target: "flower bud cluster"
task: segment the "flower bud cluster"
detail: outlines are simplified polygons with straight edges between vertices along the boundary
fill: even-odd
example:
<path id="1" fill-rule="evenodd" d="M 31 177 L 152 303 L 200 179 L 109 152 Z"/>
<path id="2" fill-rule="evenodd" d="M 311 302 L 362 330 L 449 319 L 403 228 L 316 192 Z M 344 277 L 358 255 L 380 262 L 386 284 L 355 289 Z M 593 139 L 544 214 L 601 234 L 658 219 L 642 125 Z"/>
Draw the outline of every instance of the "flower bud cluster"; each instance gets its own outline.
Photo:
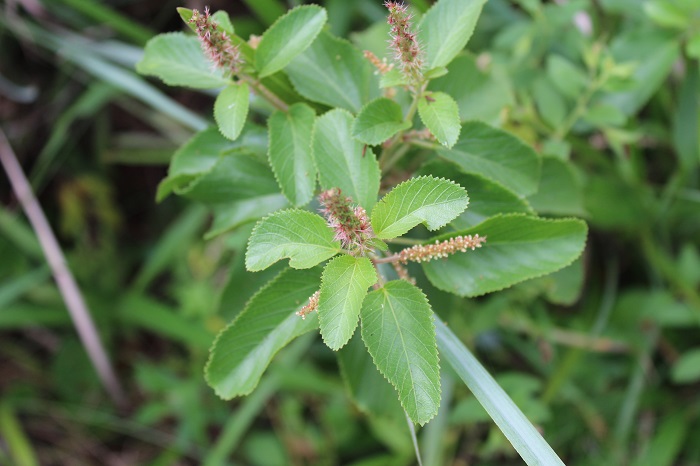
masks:
<path id="1" fill-rule="evenodd" d="M 473 250 L 480 247 L 486 241 L 486 237 L 481 237 L 477 234 L 475 235 L 457 236 L 441 242 L 437 240 L 434 244 L 422 245 L 417 245 L 400 251 L 398 255 L 398 261 L 403 263 L 412 262 L 426 262 L 438 258 L 444 258 L 457 252 L 465 252 L 469 249 Z"/>
<path id="2" fill-rule="evenodd" d="M 295 314 L 303 319 L 305 319 L 308 314 L 317 310 L 320 293 L 320 290 L 314 293 L 309 299 L 308 304 L 302 307 L 300 311 Z"/>
<path id="3" fill-rule="evenodd" d="M 414 285 L 416 284 L 415 278 L 411 277 L 407 269 L 402 263 L 398 262 L 392 262 L 391 264 L 396 272 L 399 279 L 404 280 Z"/>
<path id="4" fill-rule="evenodd" d="M 399 63 L 402 72 L 407 79 L 413 84 L 420 82 L 422 78 L 421 69 L 423 65 L 421 49 L 410 21 L 412 17 L 403 3 L 388 1 L 383 5 L 385 5 L 389 11 L 388 22 L 391 27 L 391 37 L 390 46 L 394 52 L 395 60 Z"/>
<path id="5" fill-rule="evenodd" d="M 232 44 L 230 37 L 218 26 L 211 16 L 208 7 L 205 7 L 204 13 L 194 10 L 189 22 L 194 25 L 203 50 L 206 56 L 218 67 L 229 73 L 237 73 L 242 62 L 238 48 Z"/>
<path id="6" fill-rule="evenodd" d="M 363 253 L 371 249 L 369 242 L 374 236 L 370 221 L 364 208 L 360 206 L 353 206 L 351 198 L 343 196 L 339 188 L 333 188 L 320 194 L 319 199 L 322 206 L 321 213 L 326 217 L 328 225 L 335 231 L 335 239 L 341 242 L 342 247 L 357 253 Z"/>

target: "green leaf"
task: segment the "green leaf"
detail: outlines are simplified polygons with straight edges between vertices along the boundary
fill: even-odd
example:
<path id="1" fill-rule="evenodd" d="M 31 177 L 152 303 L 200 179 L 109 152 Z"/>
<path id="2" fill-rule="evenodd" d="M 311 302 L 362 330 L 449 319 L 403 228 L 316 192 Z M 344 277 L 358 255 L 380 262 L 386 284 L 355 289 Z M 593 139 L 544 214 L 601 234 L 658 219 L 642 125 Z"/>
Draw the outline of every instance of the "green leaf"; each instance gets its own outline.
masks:
<path id="1" fill-rule="evenodd" d="M 547 62 L 547 72 L 548 76 L 554 85 L 565 95 L 572 99 L 578 98 L 579 96 L 589 84 L 589 79 L 585 72 L 566 59 L 559 55 L 549 55 Z"/>
<path id="2" fill-rule="evenodd" d="M 520 198 L 499 184 L 477 175 L 464 174 L 455 170 L 454 164 L 438 160 L 425 165 L 419 170 L 418 175 L 430 175 L 437 177 L 449 179 L 461 186 L 468 186 L 470 200 L 468 208 L 461 215 L 451 222 L 451 225 L 457 229 L 466 229 L 478 224 L 491 217 L 506 213 L 519 213 L 534 214 L 533 210 L 524 199 Z"/>
<path id="3" fill-rule="evenodd" d="M 319 173 L 320 183 L 323 189 L 340 188 L 344 195 L 349 196 L 368 211 L 375 205 L 378 194 L 380 179 L 380 171 L 377 160 L 371 150 L 365 147 L 361 142 L 354 139 L 351 131 L 353 119 L 349 112 L 339 109 L 334 109 L 317 118 L 314 129 L 313 142 L 313 152 Z"/>
<path id="4" fill-rule="evenodd" d="M 181 189 L 175 189 L 177 193 L 197 201 L 209 203 L 222 203 L 250 199 L 275 193 L 279 191 L 276 181 L 268 165 L 255 156 L 245 151 L 237 150 L 231 152 L 224 152 L 213 168 Z"/>
<path id="5" fill-rule="evenodd" d="M 369 259 L 365 257 L 359 258 L 347 255 L 343 255 L 330 261 L 325 268 L 323 273 L 318 306 L 318 314 L 321 334 L 326 345 L 333 350 L 336 351 L 345 345 L 351 338 L 357 325 L 363 300 L 367 294 L 367 288 L 377 282 L 377 276 L 374 267 Z"/>
<path id="6" fill-rule="evenodd" d="M 286 113 L 277 111 L 272 114 L 268 121 L 270 143 L 269 144 L 269 156 L 270 162 L 282 192 L 293 205 L 301 206 L 307 204 L 313 196 L 315 187 L 317 174 L 311 150 L 313 125 L 315 121 L 315 112 L 308 105 L 300 103 L 291 106 Z"/>
<path id="7" fill-rule="evenodd" d="M 458 107 L 456 102 L 447 94 L 440 92 L 427 92 L 418 100 L 418 112 L 422 121 L 430 131 L 442 145 L 450 148 L 454 145 L 458 138 L 460 133 L 460 120 Z"/>
<path id="8" fill-rule="evenodd" d="M 473 32 L 483 6 L 487 0 L 440 0 L 433 5 L 423 17 L 418 26 L 418 40 L 424 47 L 426 59 L 425 69 L 429 70 L 441 66 L 447 66 L 452 60 L 466 45 Z"/>
<path id="9" fill-rule="evenodd" d="M 379 370 L 397 390 L 402 405 L 413 422 L 423 425 L 437 414 L 440 401 L 440 385 L 439 366 L 433 317 L 430 305 L 421 290 L 406 281 L 398 280 L 387 283 L 383 288 L 369 293 L 365 299 L 361 311 L 362 328 L 361 333 L 368 350 Z"/>
<path id="10" fill-rule="evenodd" d="M 285 15 L 281 17 L 264 33 L 256 50 L 255 59 L 255 66 L 259 73 L 260 77 L 268 76 L 280 70 L 290 63 L 294 58 L 308 48 L 322 29 L 327 19 L 327 15 L 324 9 L 315 5 L 304 5 L 292 9 Z"/>
<path id="11" fill-rule="evenodd" d="M 182 86 L 200 89 L 216 88 L 229 85 L 231 81 L 224 76 L 222 71 L 214 68 L 211 62 L 204 56 L 197 38 L 192 36 L 188 36 L 183 33 L 169 33 L 158 35 L 149 41 L 145 48 L 143 58 L 136 65 L 136 70 L 141 74 L 159 77 L 165 83 L 172 86 Z"/>
<path id="12" fill-rule="evenodd" d="M 692 64 L 687 70 L 678 95 L 676 107 L 673 114 L 672 127 L 672 140 L 681 166 L 687 171 L 694 169 L 700 161 L 700 140 L 699 136 L 700 130 L 700 97 L 697 92 L 700 87 L 700 78 L 697 64 Z"/>
<path id="13" fill-rule="evenodd" d="M 231 140 L 236 140 L 242 130 L 247 118 L 249 103 L 249 88 L 247 83 L 243 82 L 236 83 L 238 84 L 228 86 L 219 94 L 215 102 L 214 109 L 214 116 L 220 131 L 225 137 Z"/>
<path id="14" fill-rule="evenodd" d="M 674 383 L 682 384 L 687 383 L 692 383 L 700 380 L 700 347 L 686 352 L 674 363 L 671 373 L 671 377 Z"/>
<path id="15" fill-rule="evenodd" d="M 604 95 L 601 100 L 614 106 L 619 109 L 628 116 L 636 113 L 649 99 L 667 78 L 680 53 L 679 42 L 675 35 L 666 34 L 660 31 L 651 31 L 647 28 L 641 28 L 618 35 L 612 43 L 610 49 L 616 63 L 623 63 L 634 62 L 638 65 L 635 69 L 632 77 L 633 83 L 630 89 Z"/>
<path id="16" fill-rule="evenodd" d="M 540 117 L 553 128 L 559 127 L 566 118 L 568 110 L 565 99 L 546 75 L 541 75 L 533 82 L 532 95 Z"/>
<path id="17" fill-rule="evenodd" d="M 219 396 L 225 399 L 248 394 L 256 387 L 261 376 L 275 354 L 296 337 L 317 327 L 317 318 L 313 314 L 303 319 L 294 314 L 308 302 L 308 298 L 317 290 L 320 284 L 320 273 L 318 269 L 303 271 L 287 269 L 259 291 L 248 303 L 245 308 L 230 325 L 221 332 L 212 346 L 210 357 L 205 370 L 206 380 Z"/>
<path id="18" fill-rule="evenodd" d="M 411 123 L 404 120 L 402 110 L 400 105 L 394 101 L 386 98 L 379 98 L 366 105 L 360 112 L 353 123 L 352 132 L 353 137 L 368 145 L 376 145 L 385 141 L 398 132 L 411 127 Z"/>
<path id="19" fill-rule="evenodd" d="M 478 400 L 516 450 L 529 466 L 539 466 L 543 465 L 554 466 L 564 464 L 531 423 L 468 349 L 446 325 L 436 318 L 436 325 L 437 343 L 442 357 L 448 362 Z"/>
<path id="20" fill-rule="evenodd" d="M 334 240 L 333 232 L 328 226 L 323 218 L 310 212 L 301 210 L 285 210 L 273 214 L 259 221 L 251 235 L 246 254 L 246 268 L 250 271 L 262 270 L 284 258 L 289 258 L 291 267 L 301 269 L 310 268 L 326 260 L 340 252 L 340 243 Z"/>
<path id="21" fill-rule="evenodd" d="M 428 278 L 437 288 L 462 296 L 472 297 L 503 289 L 522 281 L 551 273 L 571 264 L 581 254 L 586 242 L 587 228 L 585 222 L 574 219 L 548 220 L 517 214 L 511 214 L 490 218 L 481 224 L 467 230 L 458 232 L 461 235 L 477 234 L 488 239 L 481 248 L 463 253 L 458 253 L 443 260 L 422 263 L 423 268 Z M 456 235 L 451 233 L 434 239 L 443 240 Z"/>
<path id="22" fill-rule="evenodd" d="M 345 40 L 336 37 L 327 32 L 322 32 L 314 43 L 302 54 L 298 56 L 289 64 L 285 70 L 296 90 L 303 96 L 312 101 L 335 107 L 341 107 L 354 113 L 359 112 L 363 105 L 373 98 L 379 96 L 378 78 L 374 73 L 371 65 L 364 57 L 361 51 Z"/>
<path id="23" fill-rule="evenodd" d="M 533 149 L 509 133 L 489 126 L 480 122 L 466 122 L 462 127 L 459 140 L 452 149 L 439 149 L 438 154 L 444 158 L 457 164 L 463 172 L 477 174 L 501 184 L 521 197 L 532 194 L 537 190 L 540 174 L 540 159 Z"/>
<path id="24" fill-rule="evenodd" d="M 539 189 L 536 193 L 528 197 L 528 203 L 539 213 L 544 213 L 562 215 L 585 215 L 582 183 L 578 180 L 571 164 L 556 157 L 542 157 L 542 169 Z"/>
<path id="25" fill-rule="evenodd" d="M 376 236 L 382 239 L 389 239 L 403 235 L 412 228 L 421 223 L 425 224 L 429 230 L 435 230 L 441 228 L 455 218 L 465 210 L 469 203 L 469 197 L 465 189 L 451 181 L 430 176 L 422 176 L 399 184 L 378 203 L 371 214 L 371 223 Z"/>
<path id="26" fill-rule="evenodd" d="M 213 214 L 213 220 L 210 228 L 205 234 L 203 238 L 207 240 L 219 235 L 235 229 L 242 225 L 259 219 L 271 213 L 288 206 L 287 200 L 282 194 L 274 193 L 243 200 L 219 204 L 212 206 Z"/>

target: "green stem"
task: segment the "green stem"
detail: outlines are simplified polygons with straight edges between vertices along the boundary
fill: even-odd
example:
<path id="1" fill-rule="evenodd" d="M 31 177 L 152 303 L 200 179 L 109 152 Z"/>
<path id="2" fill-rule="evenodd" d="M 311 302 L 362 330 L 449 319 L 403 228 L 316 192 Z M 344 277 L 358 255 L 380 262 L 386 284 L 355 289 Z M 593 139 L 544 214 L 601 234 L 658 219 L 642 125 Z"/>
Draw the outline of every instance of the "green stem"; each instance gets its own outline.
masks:
<path id="1" fill-rule="evenodd" d="M 249 84 L 255 91 L 258 95 L 266 100 L 277 109 L 283 112 L 288 112 L 289 106 L 276 95 L 268 89 L 258 80 L 256 80 L 249 76 L 244 74 L 240 74 L 239 78 Z"/>

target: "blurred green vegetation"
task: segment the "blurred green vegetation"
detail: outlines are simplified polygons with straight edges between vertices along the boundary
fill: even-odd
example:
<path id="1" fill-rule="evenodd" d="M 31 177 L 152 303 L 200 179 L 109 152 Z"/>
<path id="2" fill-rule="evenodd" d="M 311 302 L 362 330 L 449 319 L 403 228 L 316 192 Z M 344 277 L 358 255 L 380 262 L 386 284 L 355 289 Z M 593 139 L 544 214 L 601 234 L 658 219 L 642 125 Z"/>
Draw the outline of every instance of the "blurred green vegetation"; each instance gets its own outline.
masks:
<path id="1" fill-rule="evenodd" d="M 79 341 L 32 232 L 2 173 L 0 182 L 0 465 L 227 465 L 410 465 L 416 461 L 405 421 L 382 415 L 380 406 L 363 406 L 349 396 L 332 352 L 309 334 L 281 352 L 251 397 L 222 402 L 205 383 L 202 372 L 213 337 L 280 268 L 256 274 L 245 273 L 242 254 L 252 225 L 218 228 L 206 206 L 172 197 L 156 205 L 156 190 L 175 148 L 211 123 L 212 95 L 164 87 L 135 73 L 145 42 L 158 31 L 184 30 L 174 2 L 71 0 L 20 1 L 0 3 L 0 121 L 59 237 L 130 399 L 126 411 L 114 408 L 102 390 Z M 543 170 L 558 197 L 533 195 L 527 200 L 540 215 L 584 217 L 592 228 L 585 257 L 558 273 L 479 299 L 460 299 L 431 290 L 433 308 L 460 308 L 443 317 L 478 356 L 568 465 L 700 465 L 700 354 L 700 77 L 700 4 L 695 0 L 573 0 L 556 2 L 489 0 L 467 49 L 433 85 L 457 97 L 462 118 L 482 120 L 516 133 L 543 155 Z M 447 370 L 443 375 L 443 410 L 418 434 L 425 465 L 521 465 L 520 459 L 471 394 Z M 385 42 L 384 9 L 378 1 L 325 0 L 331 31 L 383 56 Z M 259 34 L 296 1 L 211 2 L 210 8 L 227 10 L 240 37 Z M 429 1 L 409 1 L 417 15 L 429 8 Z"/>

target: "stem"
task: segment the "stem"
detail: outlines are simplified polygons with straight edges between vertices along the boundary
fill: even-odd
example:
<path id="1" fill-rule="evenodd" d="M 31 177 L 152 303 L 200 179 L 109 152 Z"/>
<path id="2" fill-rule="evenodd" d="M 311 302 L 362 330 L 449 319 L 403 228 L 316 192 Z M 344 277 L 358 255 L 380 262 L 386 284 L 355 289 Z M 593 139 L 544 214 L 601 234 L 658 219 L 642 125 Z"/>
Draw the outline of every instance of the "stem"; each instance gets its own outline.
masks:
<path id="1" fill-rule="evenodd" d="M 396 261 L 398 261 L 400 257 L 398 254 L 395 254 L 390 256 L 373 259 L 374 264 L 398 262 Z"/>
<path id="2" fill-rule="evenodd" d="M 266 100 L 277 109 L 283 112 L 288 112 L 289 106 L 276 95 L 271 91 L 264 86 L 259 80 L 256 80 L 245 74 L 240 74 L 239 78 L 247 83 L 255 90 L 258 95 L 262 97 Z"/>
<path id="3" fill-rule="evenodd" d="M 383 151 L 379 159 L 379 165 L 382 171 L 382 174 L 386 173 L 408 150 L 409 146 L 405 144 L 396 149 L 398 142 L 402 140 L 403 135 L 405 131 L 401 131 L 393 136 Z M 423 94 L 427 86 L 427 82 L 423 82 L 420 86 L 420 90 L 414 94 L 413 100 L 405 116 L 404 120 L 412 124 L 413 117 L 414 117 L 417 110 L 418 101 Z"/>
<path id="4" fill-rule="evenodd" d="M 4 132 L 0 128 L 0 162 L 4 167 L 16 196 L 26 214 L 38 238 L 45 256 L 75 327 L 92 363 L 95 368 L 102 383 L 117 406 L 125 406 L 126 398 L 108 358 L 88 309 L 75 280 L 67 266 L 65 258 L 49 224 L 11 147 L 5 136 Z"/>

